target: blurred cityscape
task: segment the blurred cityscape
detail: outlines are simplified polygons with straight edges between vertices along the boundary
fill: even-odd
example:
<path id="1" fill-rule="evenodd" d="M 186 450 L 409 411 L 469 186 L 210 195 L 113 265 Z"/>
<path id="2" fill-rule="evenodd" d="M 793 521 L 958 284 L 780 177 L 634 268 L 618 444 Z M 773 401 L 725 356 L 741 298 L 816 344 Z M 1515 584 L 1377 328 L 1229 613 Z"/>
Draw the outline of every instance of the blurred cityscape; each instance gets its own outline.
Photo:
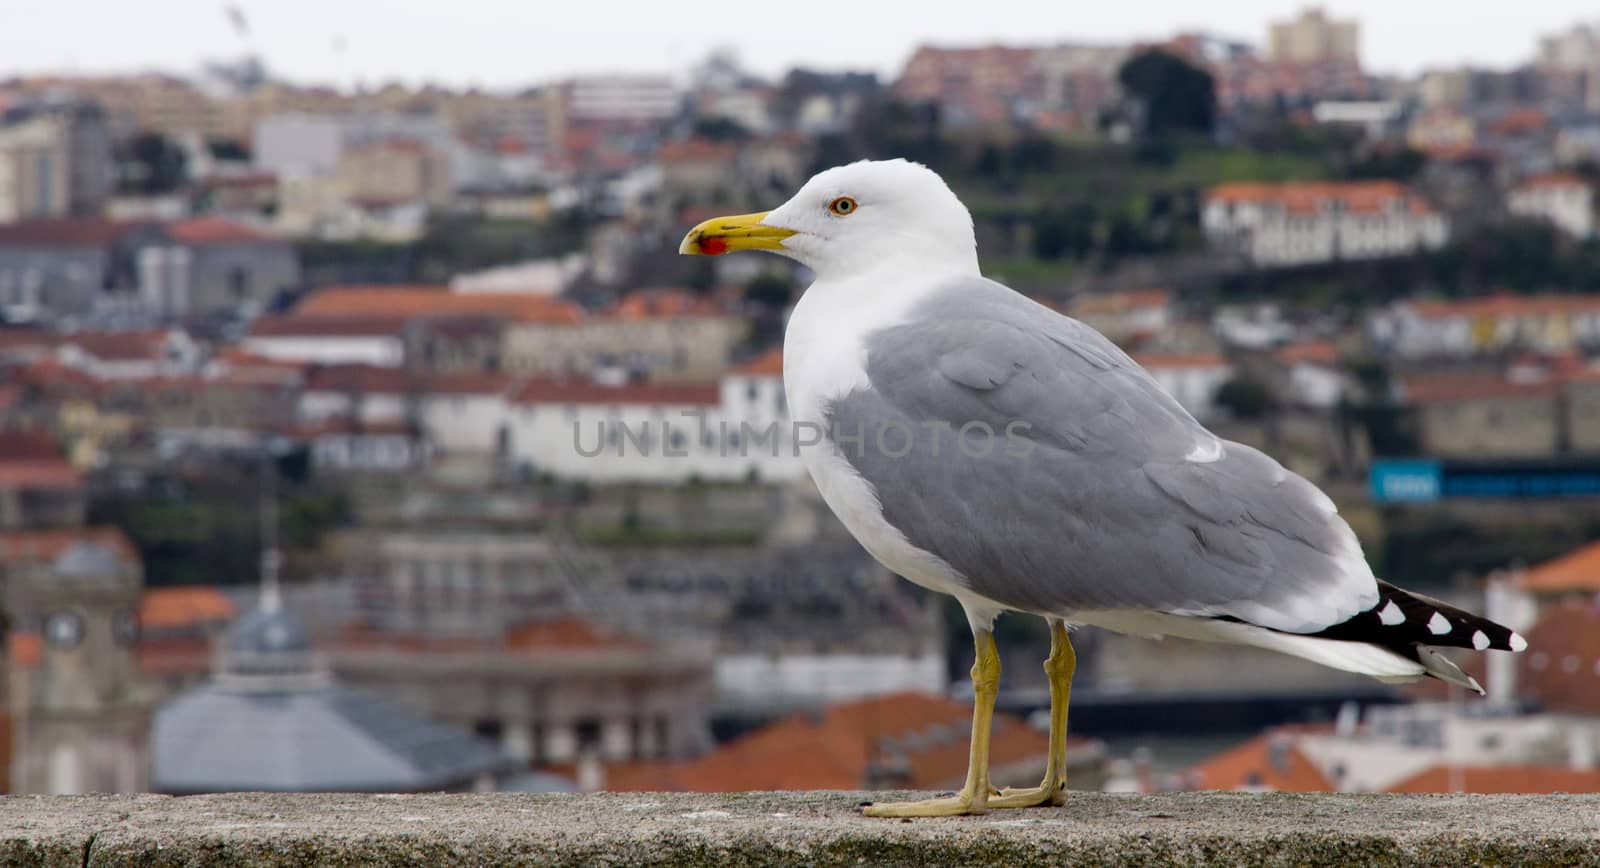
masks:
<path id="1" fill-rule="evenodd" d="M 1491 692 L 1483 701 L 1430 683 L 1400 688 L 1249 649 L 1079 632 L 1070 757 L 1075 788 L 1525 792 L 1600 791 L 1600 239 L 1600 22 L 1548 34 L 1513 69 L 1448 68 L 1400 79 L 1363 67 L 1360 23 L 1312 8 L 1269 23 L 1254 44 L 1185 32 L 1130 44 L 923 45 L 892 75 L 800 67 L 772 80 L 748 72 L 731 49 L 659 75 L 587 75 L 508 91 L 291 86 L 254 52 L 191 73 L 0 78 L 0 660 L 0 792 L 505 789 L 529 791 L 952 787 L 965 773 L 971 651 L 960 609 L 886 573 L 833 520 L 783 437 L 782 326 L 808 275 L 779 257 L 679 258 L 677 240 L 700 219 L 777 206 L 816 170 L 859 158 L 905 156 L 936 168 L 973 210 L 985 273 L 1106 332 L 1217 433 L 1262 448 L 1330 492 L 1361 537 L 1378 576 L 1488 614 L 1528 635 L 1527 654 L 1460 656 Z M 992 761 L 1000 784 L 1031 784 L 1044 766 L 1044 623 L 1011 615 L 998 623 L 1006 671 Z"/>

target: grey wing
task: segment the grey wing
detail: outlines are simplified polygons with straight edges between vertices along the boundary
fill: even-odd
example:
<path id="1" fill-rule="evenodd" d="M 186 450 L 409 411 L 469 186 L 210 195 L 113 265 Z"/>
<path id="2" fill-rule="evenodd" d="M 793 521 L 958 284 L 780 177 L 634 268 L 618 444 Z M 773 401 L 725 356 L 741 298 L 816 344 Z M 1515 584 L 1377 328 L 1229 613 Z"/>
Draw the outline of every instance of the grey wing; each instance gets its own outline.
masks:
<path id="1" fill-rule="evenodd" d="M 906 322 L 868 336 L 868 386 L 838 398 L 829 408 L 831 429 L 869 433 L 840 446 L 845 458 L 875 489 L 887 520 L 917 546 L 938 556 L 960 572 L 975 593 L 1017 609 L 1059 614 L 1093 610 L 1152 610 L 1196 616 L 1228 616 L 1288 632 L 1316 632 L 1377 604 L 1377 585 L 1353 534 L 1323 492 L 1253 448 L 1214 438 L 1118 348 L 1088 326 L 1055 313 L 987 280 L 946 287 Z M 871 436 L 892 427 L 895 436 Z"/>

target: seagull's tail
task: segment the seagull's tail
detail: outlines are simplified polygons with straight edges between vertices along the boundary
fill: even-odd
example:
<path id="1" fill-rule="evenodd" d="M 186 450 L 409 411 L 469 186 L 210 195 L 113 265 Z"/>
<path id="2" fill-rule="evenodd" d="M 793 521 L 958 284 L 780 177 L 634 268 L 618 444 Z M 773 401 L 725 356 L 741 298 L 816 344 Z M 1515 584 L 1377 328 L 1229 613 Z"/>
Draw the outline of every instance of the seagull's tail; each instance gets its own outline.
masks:
<path id="1" fill-rule="evenodd" d="M 1376 606 L 1341 623 L 1306 637 L 1376 647 L 1413 661 L 1421 667 L 1423 673 L 1483 694 L 1482 685 L 1434 648 L 1448 647 L 1519 652 L 1527 647 L 1527 641 L 1513 630 L 1435 599 L 1409 592 L 1379 580 L 1380 597 Z M 1370 673 L 1384 680 L 1405 680 L 1406 676 Z"/>

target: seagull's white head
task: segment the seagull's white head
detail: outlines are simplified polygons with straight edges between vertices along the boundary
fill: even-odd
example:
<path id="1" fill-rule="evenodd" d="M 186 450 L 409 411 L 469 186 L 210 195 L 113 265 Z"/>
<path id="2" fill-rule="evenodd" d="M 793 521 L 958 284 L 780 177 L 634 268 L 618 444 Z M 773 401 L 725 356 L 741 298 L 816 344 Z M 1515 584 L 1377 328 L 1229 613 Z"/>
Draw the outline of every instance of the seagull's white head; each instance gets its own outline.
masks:
<path id="1" fill-rule="evenodd" d="M 792 258 L 811 268 L 820 280 L 835 280 L 888 264 L 912 264 L 927 268 L 978 274 L 973 222 L 966 208 L 938 175 L 921 164 L 898 159 L 885 161 L 862 161 L 829 169 L 811 178 L 790 200 L 772 211 L 706 220 L 689 232 L 680 246 L 680 254 L 718 255 L 740 249 L 766 249 Z"/>

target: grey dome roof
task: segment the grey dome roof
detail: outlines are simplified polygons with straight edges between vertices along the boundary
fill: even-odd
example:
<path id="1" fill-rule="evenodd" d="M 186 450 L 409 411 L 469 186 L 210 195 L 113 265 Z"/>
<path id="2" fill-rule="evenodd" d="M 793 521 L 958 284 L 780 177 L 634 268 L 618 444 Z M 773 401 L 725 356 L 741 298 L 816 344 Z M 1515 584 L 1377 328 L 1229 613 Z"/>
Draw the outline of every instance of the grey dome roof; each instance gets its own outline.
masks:
<path id="1" fill-rule="evenodd" d="M 65 548 L 52 565 L 53 571 L 60 576 L 74 578 L 86 578 L 114 576 L 120 571 L 121 565 L 116 553 L 105 546 L 96 543 L 81 541 L 73 542 Z"/>
<path id="2" fill-rule="evenodd" d="M 306 630 L 294 616 L 281 609 L 267 609 L 257 608 L 238 620 L 230 630 L 225 641 L 229 652 L 248 654 L 270 654 L 283 653 L 302 654 L 311 652 L 311 644 Z"/>
<path id="3" fill-rule="evenodd" d="M 260 682 L 250 676 L 313 676 L 319 668 L 308 632 L 297 618 L 274 604 L 257 608 L 238 620 L 224 637 L 219 647 L 218 674 L 246 677 L 244 681 L 235 680 L 234 687 L 241 689 L 274 689 L 274 683 Z"/>
<path id="4" fill-rule="evenodd" d="M 501 747 L 462 728 L 435 723 L 374 697 L 334 683 L 268 692 L 237 692 L 215 684 L 204 685 L 163 704 L 154 717 L 151 740 L 151 786 L 155 791 L 175 794 L 242 791 L 313 792 L 412 792 L 466 788 L 481 773 L 501 774 L 514 768 L 516 763 Z"/>

